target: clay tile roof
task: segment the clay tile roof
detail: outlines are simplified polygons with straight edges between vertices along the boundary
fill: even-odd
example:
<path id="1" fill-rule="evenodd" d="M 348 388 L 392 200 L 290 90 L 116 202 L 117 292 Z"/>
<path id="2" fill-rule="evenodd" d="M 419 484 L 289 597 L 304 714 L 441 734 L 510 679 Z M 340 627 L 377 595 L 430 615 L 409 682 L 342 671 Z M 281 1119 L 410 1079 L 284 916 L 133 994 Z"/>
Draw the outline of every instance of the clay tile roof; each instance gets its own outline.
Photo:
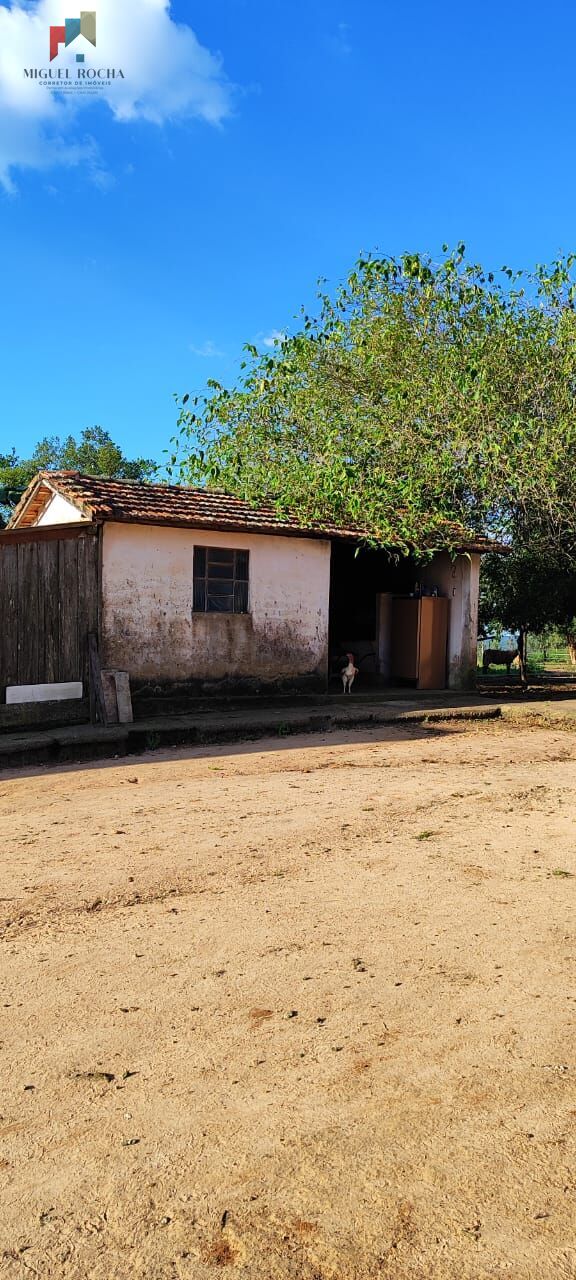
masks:
<path id="1" fill-rule="evenodd" d="M 77 506 L 83 515 L 94 521 L 109 521 L 198 528 L 325 538 L 335 537 L 358 538 L 362 532 L 351 527 L 342 529 L 316 522 L 304 525 L 294 517 L 280 515 L 271 503 L 254 507 L 239 498 L 218 491 L 108 479 L 67 471 L 39 472 L 13 512 L 9 525 L 10 529 L 34 525 L 47 497 L 57 492 Z"/>
<path id="2" fill-rule="evenodd" d="M 254 507 L 240 498 L 217 491 L 101 478 L 70 471 L 45 472 L 37 474 L 13 513 L 7 529 L 34 526 L 48 498 L 55 492 L 68 499 L 90 520 L 188 527 L 195 529 L 260 533 L 318 538 L 336 538 L 359 542 L 368 532 L 354 525 L 344 527 L 312 521 L 306 525 L 291 515 L 280 515 L 270 502 Z M 486 551 L 502 549 L 497 544 L 447 523 L 446 547 L 457 545 L 462 551 Z"/>

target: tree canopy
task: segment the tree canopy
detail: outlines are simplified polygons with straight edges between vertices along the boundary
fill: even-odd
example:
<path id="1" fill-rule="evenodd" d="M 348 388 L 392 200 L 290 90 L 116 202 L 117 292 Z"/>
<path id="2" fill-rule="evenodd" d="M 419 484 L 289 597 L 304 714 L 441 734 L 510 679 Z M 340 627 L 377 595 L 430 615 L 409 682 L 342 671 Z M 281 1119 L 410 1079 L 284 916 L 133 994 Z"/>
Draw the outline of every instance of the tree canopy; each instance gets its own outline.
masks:
<path id="1" fill-rule="evenodd" d="M 120 446 L 115 443 L 108 432 L 98 425 L 83 430 L 78 441 L 71 435 L 62 441 L 57 437 L 45 437 L 36 447 L 32 460 L 37 469 L 63 469 L 77 470 L 88 474 L 137 481 L 150 480 L 158 468 L 153 460 L 140 457 L 132 460 L 126 458 Z"/>
<path id="2" fill-rule="evenodd" d="M 248 344 L 238 384 L 230 390 L 212 380 L 204 396 L 182 397 L 172 462 L 185 481 L 220 487 L 253 501 L 271 496 L 280 509 L 292 508 L 301 518 L 359 523 L 375 541 L 420 554 L 451 539 L 447 523 L 455 521 L 473 531 L 510 539 L 527 513 L 536 511 L 550 541 L 560 538 L 576 557 L 576 289 L 573 256 L 527 273 L 489 272 L 466 259 L 462 244 L 436 263 L 421 254 L 363 258 L 335 294 L 320 293 L 318 316 L 303 314 L 296 333 L 278 338 L 274 351 L 264 353 Z"/>
<path id="3" fill-rule="evenodd" d="M 95 426 L 82 431 L 79 439 L 69 436 L 62 440 L 57 436 L 43 438 L 36 446 L 30 458 L 21 459 L 13 447 L 8 454 L 0 454 L 0 513 L 9 514 L 9 509 L 39 470 L 76 470 L 93 475 L 138 481 L 152 480 L 157 470 L 157 466 L 152 459 L 138 458 L 131 460 L 126 458 L 120 446 L 113 441 L 109 433 L 100 426 Z"/>
<path id="4" fill-rule="evenodd" d="M 510 552 L 507 556 L 490 555 L 484 560 L 481 580 L 480 621 L 483 629 L 497 621 L 518 634 L 522 680 L 526 682 L 526 637 L 529 632 L 540 634 L 553 626 L 572 646 L 576 636 L 576 558 L 571 530 L 562 531 L 555 522 L 533 510 L 529 512 L 516 512 Z"/>
<path id="5" fill-rule="evenodd" d="M 510 556 L 492 556 L 484 565 L 481 598 L 481 622 L 484 627 L 496 619 L 506 628 L 519 633 L 532 632 L 538 634 L 553 626 L 563 635 L 572 634 L 576 599 L 576 574 L 551 559 L 546 550 L 541 550 L 534 544 L 514 546 Z"/>

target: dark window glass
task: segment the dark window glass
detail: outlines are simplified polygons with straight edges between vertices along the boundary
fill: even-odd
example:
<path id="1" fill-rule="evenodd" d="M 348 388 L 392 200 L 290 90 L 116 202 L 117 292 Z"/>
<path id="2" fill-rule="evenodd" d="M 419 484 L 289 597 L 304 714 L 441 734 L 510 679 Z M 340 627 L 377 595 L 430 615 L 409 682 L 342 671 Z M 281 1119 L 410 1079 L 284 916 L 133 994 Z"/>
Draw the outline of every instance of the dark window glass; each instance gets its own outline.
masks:
<path id="1" fill-rule="evenodd" d="M 234 612 L 232 605 L 233 605 L 232 597 L 226 597 L 209 593 L 207 593 L 207 600 L 206 611 L 211 612 Z"/>
<path id="2" fill-rule="evenodd" d="M 207 554 L 208 564 L 212 566 L 217 564 L 226 565 L 230 568 L 233 567 L 235 552 L 230 550 L 217 548 L 217 549 L 207 548 Z"/>
<path id="3" fill-rule="evenodd" d="M 194 577 L 205 577 L 206 571 L 206 548 L 204 547 L 198 546 L 194 548 Z"/>
<path id="4" fill-rule="evenodd" d="M 234 566 L 229 564 L 214 563 L 210 562 L 208 566 L 208 576 L 212 579 L 233 579 L 234 573 Z"/>
<path id="5" fill-rule="evenodd" d="M 205 578 L 199 578 L 195 576 L 194 578 L 193 591 L 193 607 L 194 611 L 206 611 L 206 587 Z"/>
<path id="6" fill-rule="evenodd" d="M 246 613 L 248 610 L 248 581 L 236 581 L 234 588 L 234 612 L 239 613 Z"/>
<path id="7" fill-rule="evenodd" d="M 246 551 L 238 551 L 236 554 L 236 569 L 235 576 L 237 581 L 248 582 L 248 573 L 249 553 Z"/>
<path id="8" fill-rule="evenodd" d="M 194 547 L 193 609 L 197 612 L 225 612 L 248 613 L 249 552 L 218 548 Z"/>

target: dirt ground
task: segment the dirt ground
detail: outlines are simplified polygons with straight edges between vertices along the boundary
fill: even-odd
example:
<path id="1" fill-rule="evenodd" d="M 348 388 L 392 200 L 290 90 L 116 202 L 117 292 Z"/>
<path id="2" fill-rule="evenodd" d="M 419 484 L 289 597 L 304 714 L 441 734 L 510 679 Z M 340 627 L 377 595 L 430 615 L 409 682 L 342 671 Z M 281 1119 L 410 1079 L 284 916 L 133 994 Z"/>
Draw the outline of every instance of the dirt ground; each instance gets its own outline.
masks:
<path id="1" fill-rule="evenodd" d="M 561 1280 L 576 1277 L 576 846 L 574 827 L 576 735 L 494 723 L 457 729 L 389 728 L 148 755 L 134 760 L 0 776 L 1 919 L 0 1274 L 12 1280 L 212 1280 L 221 1273 L 257 1280 L 429 1280 Z"/>

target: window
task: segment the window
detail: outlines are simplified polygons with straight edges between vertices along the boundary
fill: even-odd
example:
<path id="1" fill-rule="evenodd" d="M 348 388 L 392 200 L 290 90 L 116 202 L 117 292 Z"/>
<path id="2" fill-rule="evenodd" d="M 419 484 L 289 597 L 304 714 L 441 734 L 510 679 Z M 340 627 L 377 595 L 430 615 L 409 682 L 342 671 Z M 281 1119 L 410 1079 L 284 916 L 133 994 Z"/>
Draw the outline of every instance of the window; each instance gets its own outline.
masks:
<path id="1" fill-rule="evenodd" d="M 215 612 L 248 613 L 248 589 L 249 551 L 197 546 L 194 549 L 193 585 L 193 611 L 198 612 Z"/>

